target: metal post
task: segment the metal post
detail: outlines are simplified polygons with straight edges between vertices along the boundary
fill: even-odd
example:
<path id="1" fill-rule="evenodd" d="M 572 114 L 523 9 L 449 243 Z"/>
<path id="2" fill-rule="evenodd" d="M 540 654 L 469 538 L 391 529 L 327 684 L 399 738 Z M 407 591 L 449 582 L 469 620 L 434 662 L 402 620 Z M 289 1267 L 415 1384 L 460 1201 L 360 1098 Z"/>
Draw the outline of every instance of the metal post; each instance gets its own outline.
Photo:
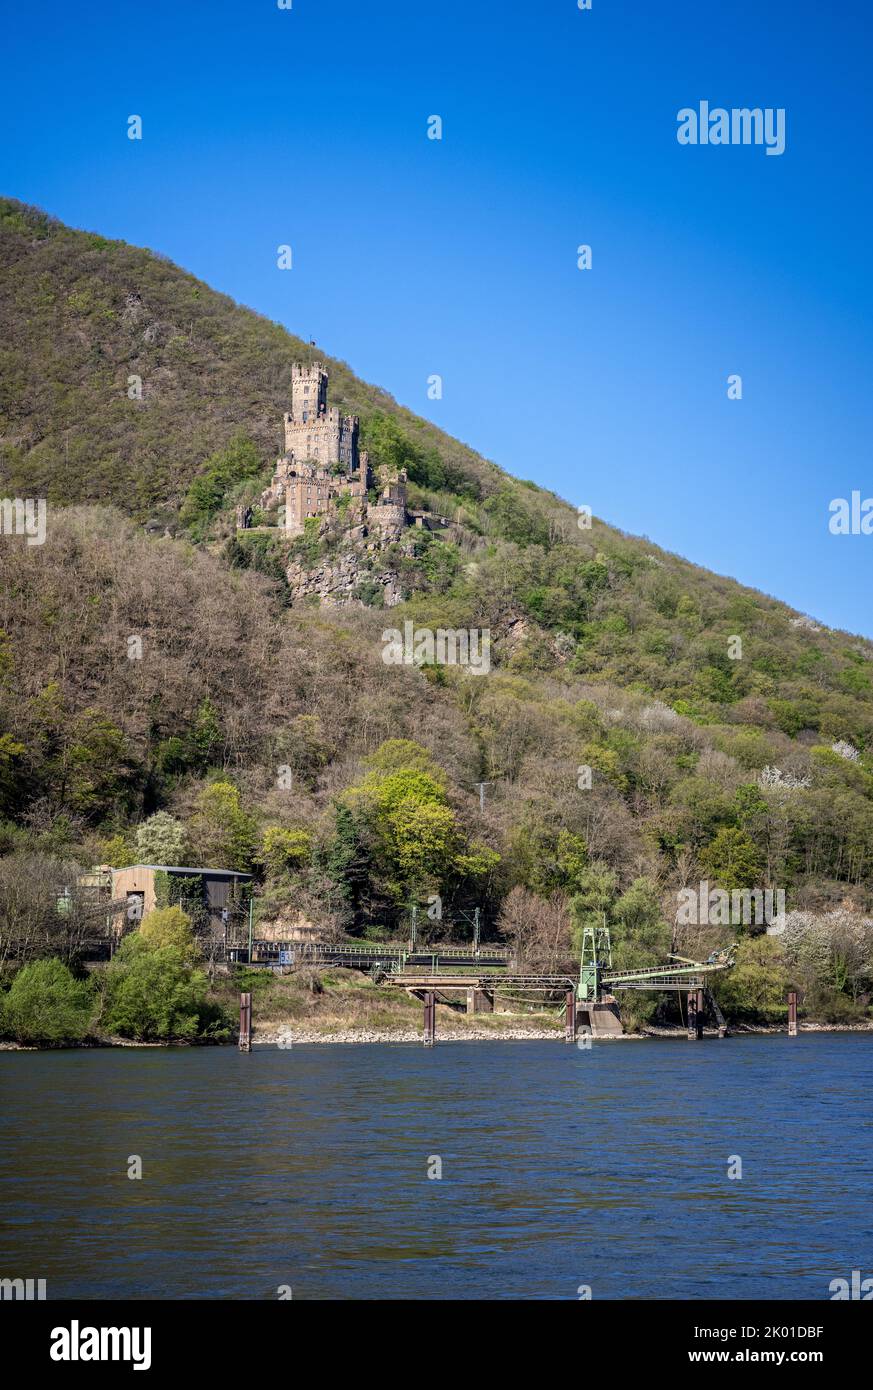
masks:
<path id="1" fill-rule="evenodd" d="M 568 989 L 566 993 L 565 1042 L 571 1043 L 575 1042 L 577 1033 L 576 1024 L 577 1013 L 576 1006 L 576 993 L 575 989 Z"/>
<path id="2" fill-rule="evenodd" d="M 249 922 L 248 945 L 248 963 L 250 967 L 252 963 L 253 935 L 253 900 L 250 895 L 249 904 Z"/>
<path id="3" fill-rule="evenodd" d="M 436 1021 L 435 1010 L 435 995 L 433 991 L 424 991 L 424 1046 L 432 1046 L 435 1042 L 435 1025 Z"/>
<path id="4" fill-rule="evenodd" d="M 240 1016 L 239 1051 L 246 1052 L 251 1052 L 252 1014 L 252 996 L 250 992 L 243 992 L 240 996 Z"/>
<path id="5" fill-rule="evenodd" d="M 797 1012 L 797 992 L 792 990 L 788 992 L 788 1036 L 793 1037 L 798 1035 Z"/>
<path id="6" fill-rule="evenodd" d="M 411 932 L 410 953 L 414 953 L 416 948 L 416 928 L 417 906 L 413 905 L 411 909 Z"/>
<path id="7" fill-rule="evenodd" d="M 478 906 L 474 909 L 474 952 L 478 957 L 480 942 L 480 910 Z"/>
<path id="8" fill-rule="evenodd" d="M 719 1038 L 724 1038 L 727 1034 L 727 1024 L 713 993 L 707 988 L 705 991 L 705 997 L 706 1003 L 715 1020 Z"/>
<path id="9" fill-rule="evenodd" d="M 689 1040 L 695 1040 L 698 1038 L 697 1023 L 697 990 L 689 990 L 687 996 L 687 1008 L 688 1012 L 687 1023 L 687 1035 Z"/>

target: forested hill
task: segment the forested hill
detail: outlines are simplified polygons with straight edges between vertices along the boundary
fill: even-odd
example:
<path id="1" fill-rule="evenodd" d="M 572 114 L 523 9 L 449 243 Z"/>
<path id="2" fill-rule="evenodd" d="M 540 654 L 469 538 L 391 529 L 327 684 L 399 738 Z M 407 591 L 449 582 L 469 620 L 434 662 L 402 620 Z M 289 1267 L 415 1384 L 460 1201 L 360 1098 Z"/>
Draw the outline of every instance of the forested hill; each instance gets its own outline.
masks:
<path id="1" fill-rule="evenodd" d="M 312 356 L 313 348 L 266 318 L 233 302 L 158 254 L 70 227 L 14 200 L 0 198 L 0 313 L 4 329 L 0 358 L 0 462 L 5 488 L 45 496 L 56 503 L 111 502 L 143 521 L 156 510 L 176 510 L 206 459 L 241 431 L 254 442 L 264 460 L 273 461 L 281 446 L 281 416 L 288 407 L 291 363 Z M 385 392 L 356 378 L 347 365 L 318 350 L 317 356 L 329 365 L 331 403 L 364 416 L 376 410 L 396 418 L 424 452 L 439 456 L 446 476 L 484 490 L 496 486 L 498 470 L 432 425 L 403 409 Z M 142 400 L 128 399 L 130 375 L 142 378 Z"/>
<path id="2" fill-rule="evenodd" d="M 74 229 L 12 199 L 0 199 L 0 484 L 6 496 L 46 496 L 50 503 L 111 503 L 138 521 L 176 528 L 180 513 L 197 540 L 222 533 L 221 519 L 239 495 L 252 495 L 269 476 L 281 442 L 281 417 L 288 404 L 291 363 L 314 353 L 329 364 L 331 402 L 362 415 L 362 433 L 375 459 L 407 466 L 415 500 L 451 510 L 479 549 L 501 554 L 505 580 L 495 588 L 489 564 L 478 616 L 504 628 L 517 618 L 560 637 L 557 666 L 566 666 L 568 638 L 585 650 L 579 669 L 676 700 L 693 700 L 697 714 L 731 711 L 748 725 L 866 741 L 870 733 L 872 642 L 824 631 L 784 605 L 594 520 L 590 530 L 580 530 L 572 507 L 532 483 L 521 483 L 330 358 L 251 310 L 241 307 L 155 253 Z M 404 575 L 409 594 L 450 593 L 469 609 L 474 587 L 430 564 Z M 747 640 L 741 661 L 727 654 L 731 635 Z M 142 400 L 128 398 L 131 377 L 142 382 Z M 207 510 L 192 506 L 192 488 Z"/>
<path id="3" fill-rule="evenodd" d="M 0 203 L 0 495 L 50 498 L 50 526 L 42 547 L 4 536 L 0 551 L 0 931 L 3 936 L 3 863 L 34 853 L 116 864 L 154 850 L 136 834 L 158 812 L 172 820 L 169 844 L 189 861 L 254 869 L 262 915 L 293 911 L 351 933 L 397 930 L 410 903 L 439 893 L 450 916 L 481 904 L 488 931 L 504 928 L 560 955 L 582 923 L 606 913 L 625 959 L 657 959 L 669 946 L 678 886 L 704 878 L 728 888 L 784 887 L 790 909 L 869 910 L 873 846 L 873 643 L 823 628 L 780 603 L 602 523 L 580 529 L 574 509 L 547 491 L 512 478 L 322 353 L 152 253 L 69 228 L 8 199 Z M 451 518 L 451 527 L 353 558 L 360 580 L 349 606 L 333 609 L 297 600 L 286 577 L 290 548 L 279 532 L 233 535 L 234 504 L 255 501 L 273 471 L 293 361 L 314 351 L 329 364 L 331 401 L 361 415 L 363 439 L 375 463 L 408 469 L 412 504 Z M 382 661 L 381 631 L 406 621 L 492 633 L 492 672 L 484 678 L 446 667 L 390 667 Z M 820 950 L 810 986 L 859 1008 L 867 966 L 845 975 L 846 941 Z M 290 557 L 303 572 L 344 562 L 348 541 L 330 526 L 293 544 Z M 756 945 L 761 1000 L 783 987 Z M 386 574 L 400 604 L 383 610 Z M 130 378 L 142 380 L 142 400 L 128 396 Z M 291 769 L 291 785 L 277 784 L 277 768 Z"/>

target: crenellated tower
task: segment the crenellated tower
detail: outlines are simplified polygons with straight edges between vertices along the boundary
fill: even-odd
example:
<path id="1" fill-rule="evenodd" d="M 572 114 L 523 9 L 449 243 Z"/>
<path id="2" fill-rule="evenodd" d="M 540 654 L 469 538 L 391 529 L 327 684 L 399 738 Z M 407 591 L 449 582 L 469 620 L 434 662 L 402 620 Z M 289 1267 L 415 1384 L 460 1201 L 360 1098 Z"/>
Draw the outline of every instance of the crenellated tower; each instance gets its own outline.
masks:
<path id="1" fill-rule="evenodd" d="M 365 515 L 367 491 L 372 482 L 367 453 L 358 449 L 359 421 L 357 416 L 343 414 L 327 401 L 328 373 L 323 361 L 307 364 L 293 363 L 291 382 L 291 409 L 283 415 L 285 453 L 278 459 L 272 484 L 263 494 L 262 505 L 271 506 L 284 501 L 286 533 L 298 534 L 308 518 L 327 514 L 338 497 L 346 492 L 358 500 L 360 516 Z"/>

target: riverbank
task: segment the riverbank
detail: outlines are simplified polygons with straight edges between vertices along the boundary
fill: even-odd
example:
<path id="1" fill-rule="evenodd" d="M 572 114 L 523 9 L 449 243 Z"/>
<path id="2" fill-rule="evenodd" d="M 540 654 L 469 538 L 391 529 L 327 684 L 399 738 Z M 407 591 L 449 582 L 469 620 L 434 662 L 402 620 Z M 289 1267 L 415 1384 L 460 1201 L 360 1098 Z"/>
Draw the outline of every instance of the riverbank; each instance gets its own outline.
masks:
<path id="1" fill-rule="evenodd" d="M 419 1044 L 423 1042 L 422 1028 L 316 1028 L 269 1027 L 253 1029 L 253 1048 L 289 1048 L 296 1045 Z M 563 1042 L 563 1028 L 561 1024 L 550 1028 L 528 1026 L 508 1016 L 492 1026 L 444 1026 L 437 1029 L 436 1042 L 535 1041 Z M 64 1051 L 75 1050 L 237 1047 L 237 1038 L 218 1043 L 202 1043 L 179 1040 L 148 1042 L 115 1037 L 90 1039 L 73 1045 L 39 1045 L 0 1040 L 0 1051 Z M 686 1038 L 685 1028 L 647 1027 L 641 1031 L 610 1035 L 591 1040 L 595 1042 L 666 1040 Z M 799 1034 L 832 1034 L 873 1033 L 873 1024 L 837 1025 L 805 1021 L 799 1025 Z M 727 1036 L 786 1036 L 787 1030 L 784 1025 L 740 1025 L 729 1028 Z M 705 1028 L 703 1039 L 718 1039 L 717 1029 Z"/>
<path id="2" fill-rule="evenodd" d="M 332 1031 L 287 1028 L 276 1031 L 254 1029 L 253 1047 L 290 1047 L 295 1045 L 330 1044 L 423 1043 L 422 1029 L 347 1029 Z M 550 1029 L 529 1027 L 507 1020 L 503 1027 L 461 1029 L 449 1027 L 437 1028 L 436 1042 L 529 1041 L 563 1041 L 563 1030 L 560 1026 Z M 648 1027 L 639 1032 L 609 1035 L 591 1040 L 598 1042 L 660 1040 L 671 1040 L 688 1037 L 685 1028 Z M 799 1033 L 873 1033 L 873 1023 L 862 1025 L 834 1025 L 805 1022 L 799 1026 Z M 786 1036 L 786 1026 L 766 1026 L 738 1025 L 729 1030 L 727 1036 L 760 1035 Z M 703 1038 L 718 1039 L 717 1029 L 705 1028 Z"/>
<path id="3" fill-rule="evenodd" d="M 71 1046 L 85 1049 L 237 1046 L 236 1025 L 241 989 L 253 995 L 253 1046 L 285 1048 L 293 1045 L 421 1044 L 423 1040 L 423 1004 L 404 990 L 377 984 L 356 972 L 336 967 L 322 972 L 304 971 L 286 975 L 244 970 L 215 978 L 209 1001 L 220 1008 L 227 1023 L 224 1039 L 138 1041 L 97 1031 Z M 564 1042 L 564 1006 L 532 1007 L 497 999 L 495 1012 L 468 1014 L 447 1004 L 436 1005 L 436 1042 L 535 1041 Z M 686 1029 L 678 1023 L 668 1026 L 644 1026 L 641 1030 L 614 1035 L 621 1040 L 686 1038 Z M 834 1024 L 808 1020 L 800 1023 L 800 1032 L 873 1032 L 873 1019 L 856 1023 Z M 786 1034 L 787 1022 L 772 1024 L 730 1024 L 731 1034 Z M 0 1050 L 55 1050 L 64 1045 L 21 1043 L 0 1040 Z M 715 1029 L 705 1028 L 704 1038 L 717 1037 Z"/>

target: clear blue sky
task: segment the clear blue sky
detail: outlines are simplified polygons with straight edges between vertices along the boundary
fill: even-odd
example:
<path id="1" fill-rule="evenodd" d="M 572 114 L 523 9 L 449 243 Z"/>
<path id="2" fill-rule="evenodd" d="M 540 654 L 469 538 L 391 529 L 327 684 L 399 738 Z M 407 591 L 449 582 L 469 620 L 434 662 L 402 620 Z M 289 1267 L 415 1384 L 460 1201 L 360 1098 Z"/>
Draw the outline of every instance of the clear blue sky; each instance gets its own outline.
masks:
<path id="1" fill-rule="evenodd" d="M 698 0 L 595 0 L 589 12 L 566 0 L 300 0 L 285 12 L 272 0 L 150 0 L 138 5 L 49 1 L 8 10 L 0 110 L 0 188 L 72 223 L 163 252 L 210 284 L 306 336 L 517 475 L 534 479 L 621 527 L 766 591 L 836 626 L 872 635 L 873 536 L 830 536 L 828 503 L 855 490 L 872 497 L 871 126 L 870 82 L 873 21 L 863 0 L 738 0 L 730 5 Z M 676 112 L 705 98 L 712 105 L 786 108 L 787 149 L 775 158 L 759 147 L 682 147 L 676 141 Z M 523 375 L 541 379 L 543 410 L 531 417 L 518 411 Z M 434 113 L 444 118 L 442 142 L 426 139 L 426 121 Z M 276 269 L 276 247 L 293 246 L 294 270 Z M 593 246 L 593 270 L 575 268 L 579 243 Z M 443 400 L 426 399 L 429 374 L 444 378 Z M 743 401 L 726 398 L 731 373 L 743 376 Z M 126 138 L 131 113 L 144 119 L 143 141 Z"/>

